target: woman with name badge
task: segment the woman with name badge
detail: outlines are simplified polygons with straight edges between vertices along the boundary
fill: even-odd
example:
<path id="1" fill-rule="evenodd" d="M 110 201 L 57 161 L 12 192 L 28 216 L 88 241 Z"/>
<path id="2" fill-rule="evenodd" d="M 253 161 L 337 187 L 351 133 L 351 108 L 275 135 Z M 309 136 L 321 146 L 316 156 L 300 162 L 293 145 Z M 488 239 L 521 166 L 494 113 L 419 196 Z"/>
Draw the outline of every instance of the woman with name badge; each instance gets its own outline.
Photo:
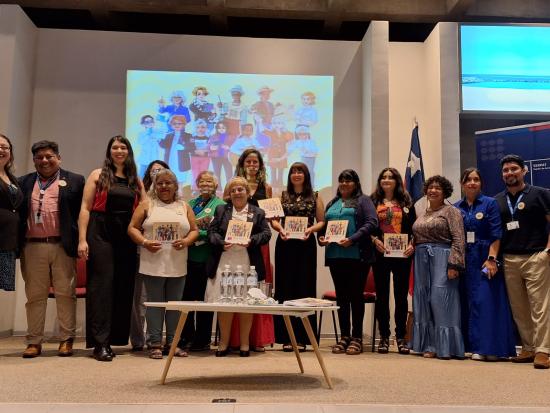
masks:
<path id="1" fill-rule="evenodd" d="M 481 191 L 483 182 L 480 172 L 477 168 L 468 168 L 462 173 L 461 182 L 464 198 L 455 204 L 462 214 L 466 236 L 466 269 L 460 280 L 462 333 L 464 338 L 465 351 L 472 353 L 472 360 L 495 361 L 516 355 L 514 335 L 514 326 L 503 274 L 499 269 L 500 264 L 497 260 L 502 234 L 500 211 L 496 200 L 483 195 Z"/>

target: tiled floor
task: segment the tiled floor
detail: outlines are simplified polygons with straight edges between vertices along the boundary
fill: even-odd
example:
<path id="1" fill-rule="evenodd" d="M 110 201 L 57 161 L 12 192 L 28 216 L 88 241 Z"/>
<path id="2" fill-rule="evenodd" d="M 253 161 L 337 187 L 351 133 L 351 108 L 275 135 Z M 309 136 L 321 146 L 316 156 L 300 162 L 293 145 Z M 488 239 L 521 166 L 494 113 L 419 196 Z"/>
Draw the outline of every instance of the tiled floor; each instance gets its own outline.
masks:
<path id="1" fill-rule="evenodd" d="M 0 404 L 0 413 L 33 413 L 37 412 L 46 413 L 163 413 L 293 413 L 478 413 L 550 413 L 550 408 L 502 407 L 448 406 L 414 406 L 392 405 L 317 405 L 295 404 L 257 404 L 213 403 L 211 404 L 151 404 L 147 405 L 139 404 Z"/>

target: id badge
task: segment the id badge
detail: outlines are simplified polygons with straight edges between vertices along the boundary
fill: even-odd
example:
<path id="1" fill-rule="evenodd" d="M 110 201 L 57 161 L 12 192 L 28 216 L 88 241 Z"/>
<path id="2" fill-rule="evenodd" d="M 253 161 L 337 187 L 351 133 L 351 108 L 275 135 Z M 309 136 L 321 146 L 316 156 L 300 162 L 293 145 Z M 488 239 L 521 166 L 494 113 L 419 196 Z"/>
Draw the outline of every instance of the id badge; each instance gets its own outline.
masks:
<path id="1" fill-rule="evenodd" d="M 468 231 L 466 234 L 466 242 L 469 243 L 475 243 L 475 232 L 471 231 Z"/>
<path id="2" fill-rule="evenodd" d="M 43 222 L 42 215 L 35 212 L 34 215 L 34 223 L 37 224 L 43 224 Z"/>
<path id="3" fill-rule="evenodd" d="M 512 230 L 519 229 L 519 221 L 510 221 L 512 222 L 508 222 L 506 225 L 508 231 Z"/>

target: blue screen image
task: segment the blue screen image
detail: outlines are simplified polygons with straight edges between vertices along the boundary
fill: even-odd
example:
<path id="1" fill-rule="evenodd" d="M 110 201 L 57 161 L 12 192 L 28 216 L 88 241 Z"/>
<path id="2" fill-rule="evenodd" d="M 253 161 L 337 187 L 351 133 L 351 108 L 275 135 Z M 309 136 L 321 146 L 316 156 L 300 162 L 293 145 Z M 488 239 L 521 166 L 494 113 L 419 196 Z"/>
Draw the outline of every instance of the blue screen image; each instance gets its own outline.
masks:
<path id="1" fill-rule="evenodd" d="M 467 111 L 524 112 L 550 112 L 550 26 L 505 25 L 491 26 L 461 25 L 460 29 L 461 49 L 461 70 L 462 110 Z"/>

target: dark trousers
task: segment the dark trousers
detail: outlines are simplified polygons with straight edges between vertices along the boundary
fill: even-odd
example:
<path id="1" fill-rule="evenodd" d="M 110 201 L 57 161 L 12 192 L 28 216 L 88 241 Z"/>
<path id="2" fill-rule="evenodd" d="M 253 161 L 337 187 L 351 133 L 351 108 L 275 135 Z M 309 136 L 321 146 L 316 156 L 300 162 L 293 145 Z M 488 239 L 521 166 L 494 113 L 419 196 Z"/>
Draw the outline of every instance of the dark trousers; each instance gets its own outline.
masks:
<path id="1" fill-rule="evenodd" d="M 122 346 L 128 344 L 136 267 L 136 246 L 127 235 L 127 229 L 130 219 L 130 214 L 123 214 L 112 216 L 100 213 L 92 212 L 87 233 L 87 239 L 89 247 L 89 258 L 87 262 L 86 333 L 87 348 L 108 344 Z"/>
<path id="2" fill-rule="evenodd" d="M 196 347 L 200 347 L 205 346 L 211 342 L 211 338 L 213 317 L 213 312 L 190 312 L 187 317 L 178 347 L 183 348 L 191 346 Z M 206 264 L 192 261 L 188 261 L 187 267 L 188 271 L 182 300 L 187 301 L 204 301 L 206 286 L 208 278 L 206 274 Z"/>
<path id="3" fill-rule="evenodd" d="M 406 334 L 406 323 L 408 312 L 408 296 L 409 282 L 411 267 L 411 258 L 385 258 L 381 254 L 377 254 L 376 261 L 373 265 L 373 270 L 376 288 L 376 318 L 378 322 L 380 333 L 383 338 L 389 338 L 390 334 L 390 314 L 389 307 L 390 285 L 390 273 L 393 273 L 393 287 L 395 303 L 395 311 L 394 315 L 396 327 L 395 331 L 397 339 L 404 339 Z"/>
<path id="4" fill-rule="evenodd" d="M 364 298 L 363 294 L 366 280 L 370 268 L 370 264 L 366 264 L 356 259 L 332 259 L 328 261 L 331 276 L 336 289 L 337 305 L 340 307 L 338 311 L 340 330 L 343 337 L 350 336 L 357 338 L 362 339 L 363 335 L 364 303 Z"/>

